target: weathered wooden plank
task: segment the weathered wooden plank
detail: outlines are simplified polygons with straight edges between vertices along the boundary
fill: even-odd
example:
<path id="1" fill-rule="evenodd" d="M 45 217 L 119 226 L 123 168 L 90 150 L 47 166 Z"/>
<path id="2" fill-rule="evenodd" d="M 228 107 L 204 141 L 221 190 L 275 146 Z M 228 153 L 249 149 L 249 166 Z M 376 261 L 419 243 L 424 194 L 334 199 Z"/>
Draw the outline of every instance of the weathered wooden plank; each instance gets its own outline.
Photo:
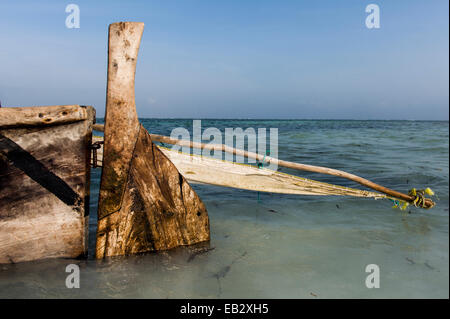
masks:
<path id="1" fill-rule="evenodd" d="M 0 129 L 16 127 L 35 126 L 40 126 L 69 123 L 87 120 L 88 114 L 86 107 L 77 105 L 60 105 L 58 106 L 47 106 L 25 107 L 14 107 L 0 108 Z"/>
<path id="2" fill-rule="evenodd" d="M 93 130 L 95 130 L 99 131 L 104 132 L 104 124 L 94 124 L 93 126 Z"/>
<path id="3" fill-rule="evenodd" d="M 209 221 L 206 209 L 201 200 L 175 167 L 152 142 L 148 133 L 139 123 L 136 112 L 134 93 L 134 77 L 138 50 L 143 28 L 143 23 L 122 22 L 112 24 L 109 29 L 108 77 L 103 164 L 99 202 L 96 252 L 96 258 L 168 249 L 181 245 L 189 245 L 209 240 Z"/>
<path id="4" fill-rule="evenodd" d="M 98 217 L 102 218 L 120 209 L 122 199 L 124 194 L 129 166 L 139 130 L 139 123 L 135 106 L 135 94 L 134 83 L 136 64 L 140 42 L 144 27 L 144 23 L 135 23 L 121 22 L 110 25 L 109 30 L 108 69 L 105 121 L 104 164 L 102 173 L 98 213 Z"/>
<path id="5" fill-rule="evenodd" d="M 0 130 L 0 263 L 19 262 L 52 257 L 78 257 L 87 253 L 87 234 L 89 207 L 90 146 L 92 135 L 92 125 L 96 114 L 92 107 L 80 107 L 84 110 L 86 119 L 68 124 L 58 125 L 27 126 L 4 129 Z M 54 107 L 40 108 L 44 118 L 54 113 Z M 68 106 L 68 113 L 75 108 Z M 58 107 L 59 112 L 65 108 Z M 0 109 L 1 113 L 8 109 Z"/>

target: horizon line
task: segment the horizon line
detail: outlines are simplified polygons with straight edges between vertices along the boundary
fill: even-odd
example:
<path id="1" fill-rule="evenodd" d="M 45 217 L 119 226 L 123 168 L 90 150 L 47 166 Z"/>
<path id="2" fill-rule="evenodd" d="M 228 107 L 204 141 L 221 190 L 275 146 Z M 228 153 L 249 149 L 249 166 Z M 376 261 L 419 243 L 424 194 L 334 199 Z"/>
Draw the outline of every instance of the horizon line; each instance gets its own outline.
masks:
<path id="1" fill-rule="evenodd" d="M 292 119 L 284 118 L 226 118 L 204 117 L 198 117 L 200 118 L 192 117 L 137 117 L 140 119 L 149 119 L 162 120 L 160 119 L 169 120 L 257 120 L 280 121 L 300 121 L 298 120 L 305 121 L 400 121 L 423 122 L 449 122 L 449 120 L 425 119 L 352 119 L 348 118 L 348 119 L 344 118 L 340 119 L 324 118 L 290 118 Z M 103 117 L 95 117 L 98 119 L 104 119 L 104 115 Z"/>

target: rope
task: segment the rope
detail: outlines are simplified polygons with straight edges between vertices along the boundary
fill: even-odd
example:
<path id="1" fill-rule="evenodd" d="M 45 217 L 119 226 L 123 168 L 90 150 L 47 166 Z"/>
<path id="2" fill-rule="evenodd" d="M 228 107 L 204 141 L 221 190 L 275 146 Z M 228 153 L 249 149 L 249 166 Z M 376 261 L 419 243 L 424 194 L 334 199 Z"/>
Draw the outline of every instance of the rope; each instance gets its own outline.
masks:
<path id="1" fill-rule="evenodd" d="M 417 190 L 416 188 L 411 188 L 413 189 L 409 190 L 408 195 L 409 195 L 415 198 L 414 199 L 411 203 L 413 206 L 428 209 L 432 207 L 427 207 L 425 201 L 426 199 L 425 194 L 430 195 L 428 196 L 433 196 L 436 194 L 429 188 Z M 406 209 L 409 205 L 409 203 L 405 201 L 393 199 L 390 200 L 392 200 L 394 204 L 393 208 L 398 208 L 401 210 L 406 210 Z"/>
<path id="2" fill-rule="evenodd" d="M 415 197 L 415 198 L 412 203 L 415 207 L 427 208 L 425 204 L 425 194 L 432 196 L 433 196 L 436 194 L 429 188 L 417 190 L 414 188 L 410 190 L 408 194 L 411 196 Z"/>
<path id="3" fill-rule="evenodd" d="M 391 199 L 393 201 L 394 205 L 394 206 L 391 207 L 393 208 L 397 208 L 403 211 L 403 210 L 407 210 L 406 209 L 409 205 L 409 203 L 405 201 L 395 200 L 397 199 Z"/>

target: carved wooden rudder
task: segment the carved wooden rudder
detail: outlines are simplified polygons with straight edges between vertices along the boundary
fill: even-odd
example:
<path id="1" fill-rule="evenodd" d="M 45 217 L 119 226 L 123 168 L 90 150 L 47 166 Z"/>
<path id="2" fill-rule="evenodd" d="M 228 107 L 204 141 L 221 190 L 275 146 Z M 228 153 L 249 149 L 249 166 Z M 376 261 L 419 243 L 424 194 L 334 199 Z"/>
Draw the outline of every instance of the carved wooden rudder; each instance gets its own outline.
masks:
<path id="1" fill-rule="evenodd" d="M 144 26 L 143 23 L 127 22 L 110 24 L 109 33 L 108 74 L 103 166 L 99 199 L 96 258 L 169 249 L 177 246 L 193 244 L 209 240 L 209 220 L 206 208 L 198 196 L 172 163 L 152 142 L 149 134 L 138 121 L 135 105 L 134 88 L 134 80 L 137 56 Z"/>

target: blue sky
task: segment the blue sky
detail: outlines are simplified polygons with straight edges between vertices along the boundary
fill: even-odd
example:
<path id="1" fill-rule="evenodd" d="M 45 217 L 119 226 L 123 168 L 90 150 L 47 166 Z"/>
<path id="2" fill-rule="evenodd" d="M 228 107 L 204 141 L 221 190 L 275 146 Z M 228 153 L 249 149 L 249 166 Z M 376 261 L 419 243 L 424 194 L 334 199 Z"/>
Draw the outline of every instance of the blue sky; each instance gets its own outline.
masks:
<path id="1" fill-rule="evenodd" d="M 315 1 L 81 1 L 0 1 L 0 99 L 4 106 L 71 104 L 94 105 L 99 116 L 103 116 L 105 104 L 108 24 L 119 21 L 140 21 L 145 23 L 136 73 L 136 102 L 139 117 L 230 118 L 380 119 L 448 119 L 449 93 L 449 28 L 447 0 L 412 0 L 378 1 L 373 0 Z M 380 6 L 381 29 L 367 29 L 365 8 L 370 2 Z M 65 8 L 70 2 L 80 6 L 80 29 L 67 29 Z"/>

